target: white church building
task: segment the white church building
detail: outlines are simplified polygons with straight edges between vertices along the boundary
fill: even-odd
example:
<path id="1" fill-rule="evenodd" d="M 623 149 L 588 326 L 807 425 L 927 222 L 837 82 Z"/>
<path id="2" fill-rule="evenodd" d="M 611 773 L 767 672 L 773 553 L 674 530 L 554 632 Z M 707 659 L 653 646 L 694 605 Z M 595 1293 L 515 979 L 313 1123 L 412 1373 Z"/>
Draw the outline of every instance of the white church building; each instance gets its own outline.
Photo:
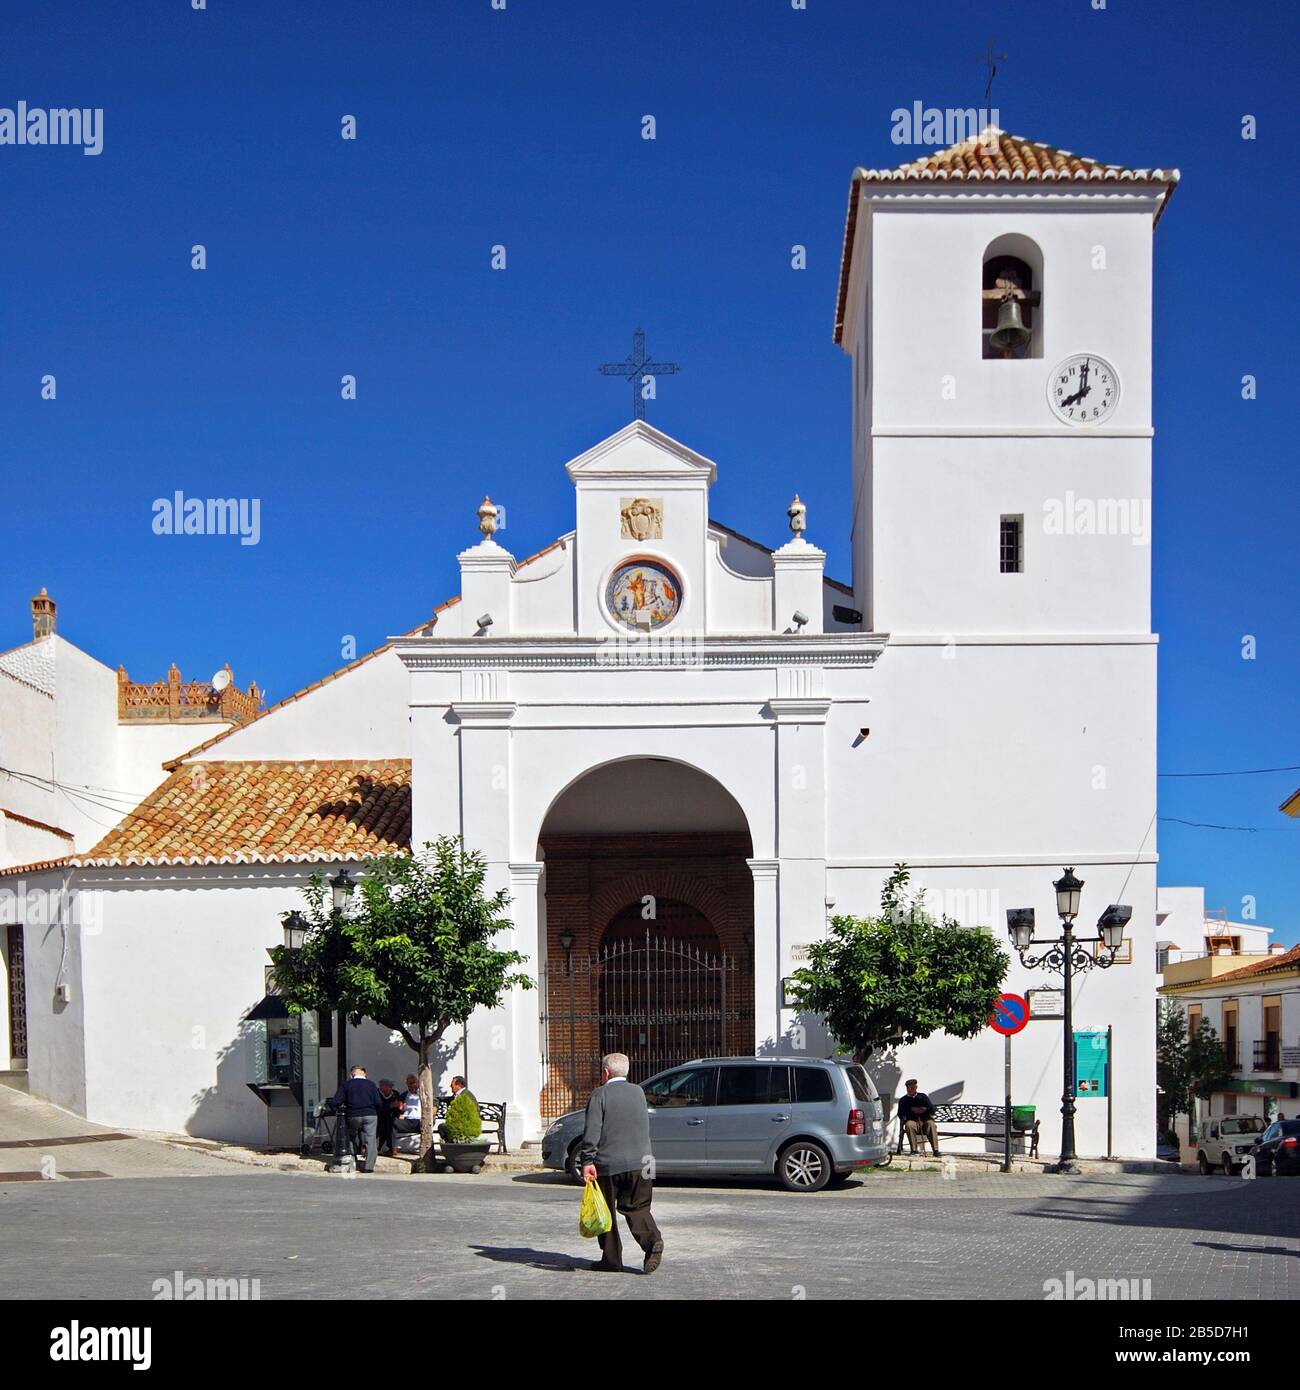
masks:
<path id="1" fill-rule="evenodd" d="M 1041 933 L 1056 929 L 1052 883 L 1068 865 L 1085 881 L 1081 932 L 1112 902 L 1133 907 L 1119 961 L 1076 980 L 1075 1028 L 1111 1034 L 1109 1086 L 1078 1101 L 1079 1155 L 1151 1156 L 1154 1146 L 1156 641 L 1150 623 L 1153 231 L 1178 174 L 1100 164 L 994 131 L 896 170 L 856 170 L 851 185 L 834 339 L 853 362 L 851 467 L 843 480 L 853 532 L 850 583 L 828 577 L 817 541 L 831 522 L 773 496 L 769 532 L 749 540 L 709 515 L 716 470 L 745 468 L 743 456 L 711 460 L 639 420 L 566 463 L 575 527 L 526 560 L 500 546 L 486 502 L 460 556 L 461 590 L 425 625 L 165 763 L 159 788 L 93 847 L 0 874 L 18 911 L 53 894 L 58 906 L 24 925 L 29 1086 L 97 1122 L 266 1143 L 269 1111 L 257 1089 L 259 1034 L 247 1016 L 264 996 L 266 955 L 308 875 L 457 833 L 512 895 L 513 943 L 541 984 L 473 1017 L 447 1060 L 482 1099 L 508 1102 L 511 1147 L 587 1095 L 601 1051 L 628 1051 L 641 1075 L 692 1057 L 829 1047 L 789 1005 L 784 984 L 833 915 L 873 913 L 893 864 L 905 861 L 930 904 L 1006 943 L 1005 909 L 1035 906 Z M 992 1030 L 968 1042 L 938 1036 L 873 1062 L 889 1095 L 910 1075 L 937 1101 L 1002 1104 L 1004 1043 Z M 1043 1017 L 1013 1040 L 1014 1103 L 1036 1105 L 1047 1154 L 1059 1139 L 1062 1023 Z M 349 1056 L 400 1080 L 414 1057 L 369 1024 L 349 1040 Z M 307 1099 L 334 1085 L 330 1039 L 313 1037 Z M 1007 990 L 1053 985 L 1059 977 L 1024 969 L 1012 954 Z"/>

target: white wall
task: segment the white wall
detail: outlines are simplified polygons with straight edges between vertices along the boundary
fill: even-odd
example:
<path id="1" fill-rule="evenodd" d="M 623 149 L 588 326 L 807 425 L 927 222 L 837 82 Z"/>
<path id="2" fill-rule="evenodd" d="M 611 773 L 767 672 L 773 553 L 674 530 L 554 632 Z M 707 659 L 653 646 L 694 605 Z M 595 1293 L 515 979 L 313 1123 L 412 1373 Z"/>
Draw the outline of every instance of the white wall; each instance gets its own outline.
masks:
<path id="1" fill-rule="evenodd" d="M 407 672 L 392 650 L 386 650 L 350 671 L 289 702 L 226 737 L 207 750 L 194 754 L 195 760 L 301 760 L 409 758 L 410 738 L 407 719 L 409 694 Z"/>
<path id="2" fill-rule="evenodd" d="M 855 593 L 872 629 L 891 633 L 1142 632 L 1149 628 L 1152 234 L 1153 197 L 1018 185 L 884 190 L 861 203 L 853 260 L 844 347 L 854 356 L 854 393 L 867 390 L 855 413 L 853 488 Z M 1042 252 L 1041 357 L 1012 361 L 982 359 L 979 292 L 985 248 L 1008 232 L 1030 238 Z M 1115 367 L 1121 382 L 1120 405 L 1108 425 L 1081 430 L 1058 423 L 1047 405 L 1049 373 L 1062 358 L 1077 351 L 1101 354 Z M 999 574 L 998 532 L 1002 513 L 1025 518 L 1025 573 Z M 1084 534 L 1099 513 L 1110 534 Z M 1065 534 L 1052 534 L 1063 514 Z"/>

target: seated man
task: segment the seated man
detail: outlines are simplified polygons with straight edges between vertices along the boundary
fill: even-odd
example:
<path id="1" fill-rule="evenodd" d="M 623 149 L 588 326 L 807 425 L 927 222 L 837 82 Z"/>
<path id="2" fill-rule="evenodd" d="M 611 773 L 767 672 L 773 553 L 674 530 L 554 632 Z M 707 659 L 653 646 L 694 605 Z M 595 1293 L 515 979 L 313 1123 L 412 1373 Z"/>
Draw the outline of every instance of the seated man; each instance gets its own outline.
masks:
<path id="1" fill-rule="evenodd" d="M 400 1109 L 396 1114 L 392 1124 L 392 1135 L 394 1140 L 403 1135 L 420 1133 L 421 1127 L 421 1105 L 418 1078 L 415 1074 L 408 1074 L 405 1080 L 407 1088 L 400 1098 Z"/>
<path id="2" fill-rule="evenodd" d="M 898 1100 L 898 1116 L 908 1140 L 911 1154 L 916 1154 L 921 1146 L 921 1140 L 927 1140 L 935 1156 L 939 1154 L 937 1128 L 933 1120 L 935 1108 L 927 1094 L 918 1092 L 916 1078 L 905 1081 L 906 1094 Z"/>
<path id="3" fill-rule="evenodd" d="M 402 1098 L 389 1078 L 382 1078 L 377 1085 L 385 1104 L 378 1117 L 378 1146 L 380 1154 L 391 1153 L 392 1147 L 393 1122 L 402 1103 Z"/>
<path id="4" fill-rule="evenodd" d="M 452 1077 L 450 1083 L 452 1094 L 452 1099 L 464 1092 L 468 1092 L 470 1099 L 476 1102 L 476 1098 L 468 1090 L 466 1080 L 464 1076 L 457 1075 Z M 438 1132 L 442 1141 L 446 1143 L 446 1125 L 443 1123 L 438 1125 Z"/>

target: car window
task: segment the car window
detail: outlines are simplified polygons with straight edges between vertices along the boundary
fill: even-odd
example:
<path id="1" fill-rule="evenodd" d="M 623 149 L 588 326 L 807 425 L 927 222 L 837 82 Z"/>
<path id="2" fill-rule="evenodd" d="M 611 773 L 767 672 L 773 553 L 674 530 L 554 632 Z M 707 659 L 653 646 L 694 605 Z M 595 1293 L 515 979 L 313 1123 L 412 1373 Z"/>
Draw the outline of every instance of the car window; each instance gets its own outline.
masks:
<path id="1" fill-rule="evenodd" d="M 794 1066 L 793 1070 L 795 1083 L 795 1098 L 798 1103 L 825 1103 L 834 1101 L 834 1090 L 830 1073 L 822 1068 L 806 1066 Z"/>
<path id="2" fill-rule="evenodd" d="M 653 1079 L 644 1085 L 647 1102 L 653 1108 L 674 1108 L 709 1105 L 713 1103 L 717 1069 L 710 1067 L 681 1069 Z"/>
<path id="3" fill-rule="evenodd" d="M 786 1103 L 790 1098 L 789 1066 L 724 1066 L 720 1068 L 718 1105 L 740 1105 Z"/>
<path id="4" fill-rule="evenodd" d="M 1288 1120 L 1280 1123 L 1274 1126 L 1278 1131 L 1279 1136 L 1284 1135 L 1300 1135 L 1300 1121 L 1292 1120 Z"/>
<path id="5" fill-rule="evenodd" d="M 878 1099 L 878 1093 L 869 1075 L 861 1065 L 855 1064 L 846 1068 L 853 1094 L 856 1100 L 867 1102 Z"/>
<path id="6" fill-rule="evenodd" d="M 1271 1140 L 1279 1136 L 1280 1132 L 1280 1125 L 1274 1124 L 1267 1129 L 1262 1137 L 1263 1141 Z"/>
<path id="7" fill-rule="evenodd" d="M 1225 1119 L 1222 1123 L 1222 1132 L 1224 1136 L 1233 1135 L 1243 1135 L 1260 1133 L 1264 1127 L 1263 1121 L 1259 1117 L 1253 1116 L 1246 1116 L 1233 1119 Z"/>

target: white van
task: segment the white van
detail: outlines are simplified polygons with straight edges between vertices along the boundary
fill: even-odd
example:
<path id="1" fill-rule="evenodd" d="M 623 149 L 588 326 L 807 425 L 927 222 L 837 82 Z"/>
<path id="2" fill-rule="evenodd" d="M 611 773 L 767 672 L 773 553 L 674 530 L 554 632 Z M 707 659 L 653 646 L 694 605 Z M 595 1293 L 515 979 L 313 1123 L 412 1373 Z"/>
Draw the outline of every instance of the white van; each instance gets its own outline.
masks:
<path id="1" fill-rule="evenodd" d="M 1213 1167 L 1230 1176 L 1241 1167 L 1246 1157 L 1254 1148 L 1256 1139 L 1263 1133 L 1266 1126 L 1262 1118 L 1254 1116 L 1225 1116 L 1201 1120 L 1198 1133 L 1198 1165 L 1202 1174 L 1208 1174 Z"/>

